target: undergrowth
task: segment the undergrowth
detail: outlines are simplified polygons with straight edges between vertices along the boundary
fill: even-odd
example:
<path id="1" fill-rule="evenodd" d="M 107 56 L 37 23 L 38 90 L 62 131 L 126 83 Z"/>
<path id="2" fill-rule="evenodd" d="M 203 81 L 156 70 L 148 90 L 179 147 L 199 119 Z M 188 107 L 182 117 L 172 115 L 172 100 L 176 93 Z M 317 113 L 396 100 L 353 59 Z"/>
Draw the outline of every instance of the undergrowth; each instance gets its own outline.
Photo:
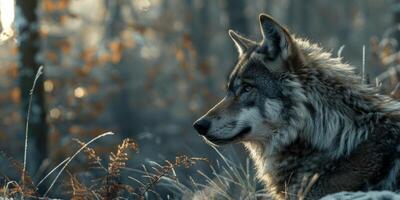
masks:
<path id="1" fill-rule="evenodd" d="M 184 155 L 177 156 L 174 161 L 166 160 L 162 166 L 158 164 L 150 170 L 146 168 L 137 171 L 142 174 L 141 181 L 128 175 L 128 179 L 135 180 L 140 185 L 136 186 L 125 181 L 127 179 L 121 176 L 121 171 L 128 169 L 127 162 L 134 157 L 129 154 L 138 150 L 137 144 L 131 138 L 126 138 L 117 146 L 115 152 L 110 152 L 108 156 L 108 164 L 102 160 L 96 151 L 85 143 L 77 139 L 73 139 L 80 145 L 90 167 L 87 171 L 97 175 L 91 178 L 90 185 L 86 184 L 79 180 L 78 176 L 67 170 L 67 176 L 60 185 L 65 188 L 64 190 L 71 199 L 115 199 L 126 198 L 145 199 L 149 192 L 154 193 L 158 193 L 152 189 L 163 180 L 168 180 L 170 184 L 179 184 L 176 176 L 175 169 L 180 167 L 183 168 L 188 168 L 194 165 L 199 161 L 209 162 L 204 158 L 191 157 Z M 38 186 L 55 171 L 62 166 L 67 166 L 68 162 L 63 162 L 48 173 L 36 186 L 26 171 L 23 185 L 21 180 L 19 181 L 8 179 L 6 175 L 0 174 L 6 181 L 0 189 L 0 197 L 7 198 L 50 198 L 47 195 L 57 179 L 59 178 L 59 174 L 55 177 L 44 196 L 38 193 Z M 13 168 L 17 170 L 22 174 L 23 172 L 23 164 L 7 155 L 3 150 L 0 154 L 9 161 Z M 70 161 L 73 156 L 66 160 Z M 59 172 L 62 172 L 63 167 Z"/>
<path id="2" fill-rule="evenodd" d="M 4 181 L 0 187 L 0 199 L 11 199 L 15 198 L 20 199 L 28 198 L 41 199 L 51 199 L 48 196 L 65 170 L 69 177 L 58 185 L 62 187 L 67 186 L 63 191 L 69 195 L 71 199 L 116 199 L 133 197 L 136 199 L 146 199 L 149 192 L 156 193 L 158 192 L 151 190 L 166 177 L 170 180 L 176 180 L 175 168 L 181 167 L 188 168 L 200 161 L 209 161 L 205 158 L 190 157 L 185 155 L 177 156 L 174 161 L 165 160 L 165 164 L 154 166 L 150 172 L 145 166 L 143 171 L 139 170 L 143 175 L 141 181 L 129 175 L 129 178 L 140 184 L 137 186 L 127 183 L 121 175 L 121 171 L 127 169 L 127 163 L 132 157 L 129 153 L 138 151 L 138 146 L 132 139 L 128 138 L 124 139 L 117 147 L 115 152 L 110 152 L 108 156 L 108 165 L 104 163 L 96 151 L 92 148 L 88 146 L 99 139 L 108 136 L 115 134 L 111 132 L 103 133 L 85 143 L 78 139 L 74 139 L 81 147 L 72 155 L 64 160 L 51 170 L 39 181 L 35 184 L 27 170 L 27 162 L 29 138 L 28 135 L 32 96 L 34 92 L 37 81 L 42 74 L 43 67 L 41 66 L 37 72 L 33 83 L 32 88 L 29 92 L 30 97 L 25 130 L 24 155 L 23 163 L 14 159 L 0 148 L 0 154 L 5 160 L 9 162 L 12 168 L 16 170 L 16 173 L 21 175 L 19 180 L 15 178 L 13 179 L 0 172 L 0 176 Z M 83 151 L 90 166 L 89 171 L 95 174 L 90 183 L 86 184 L 79 180 L 78 176 L 68 170 L 68 166 L 75 157 Z M 43 184 L 57 171 L 58 171 L 45 192 L 40 194 L 38 187 Z"/>

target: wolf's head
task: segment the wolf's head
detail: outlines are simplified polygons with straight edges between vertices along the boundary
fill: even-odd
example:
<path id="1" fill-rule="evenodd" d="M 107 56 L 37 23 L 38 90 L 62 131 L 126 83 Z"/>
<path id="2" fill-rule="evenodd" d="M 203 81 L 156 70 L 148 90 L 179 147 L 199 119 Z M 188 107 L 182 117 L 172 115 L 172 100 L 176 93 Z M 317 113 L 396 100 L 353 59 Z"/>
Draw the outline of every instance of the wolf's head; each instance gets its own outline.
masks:
<path id="1" fill-rule="evenodd" d="M 280 25 L 268 15 L 262 14 L 259 17 L 260 26 L 263 38 L 261 42 L 255 42 L 240 35 L 231 30 L 228 32 L 235 45 L 239 53 L 238 61 L 230 74 L 226 87 L 226 96 L 203 116 L 194 123 L 194 128 L 209 141 L 215 144 L 221 144 L 246 141 L 259 140 L 271 140 L 278 134 L 285 138 L 294 136 L 286 135 L 282 135 L 281 129 L 291 123 L 298 123 L 293 126 L 302 126 L 302 118 L 305 99 L 300 85 L 290 80 L 292 72 L 304 64 L 305 60 L 288 31 Z M 297 111 L 296 115 L 292 113 Z M 293 108 L 297 106 L 297 110 Z"/>

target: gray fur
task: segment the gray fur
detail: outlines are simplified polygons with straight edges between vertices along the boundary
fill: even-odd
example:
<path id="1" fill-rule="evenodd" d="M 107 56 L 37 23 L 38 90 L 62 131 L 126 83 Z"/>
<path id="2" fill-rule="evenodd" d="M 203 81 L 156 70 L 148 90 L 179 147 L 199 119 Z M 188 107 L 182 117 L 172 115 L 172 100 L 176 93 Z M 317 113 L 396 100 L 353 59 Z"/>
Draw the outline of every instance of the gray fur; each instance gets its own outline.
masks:
<path id="1" fill-rule="evenodd" d="M 242 142 L 250 153 L 256 167 L 258 178 L 265 184 L 271 195 L 278 199 L 288 198 L 292 199 L 299 198 L 316 199 L 332 193 L 343 191 L 384 190 L 399 190 L 400 150 L 400 104 L 389 97 L 378 94 L 374 88 L 361 83 L 360 77 L 355 74 L 352 66 L 342 63 L 340 58 L 334 58 L 315 44 L 311 44 L 305 40 L 294 37 L 284 28 L 267 15 L 260 15 L 260 21 L 263 37 L 262 43 L 247 46 L 240 50 L 239 60 L 231 73 L 227 88 L 227 95 L 222 101 L 196 122 L 207 120 L 212 124 L 205 138 L 215 144 L 223 144 L 235 142 Z"/>

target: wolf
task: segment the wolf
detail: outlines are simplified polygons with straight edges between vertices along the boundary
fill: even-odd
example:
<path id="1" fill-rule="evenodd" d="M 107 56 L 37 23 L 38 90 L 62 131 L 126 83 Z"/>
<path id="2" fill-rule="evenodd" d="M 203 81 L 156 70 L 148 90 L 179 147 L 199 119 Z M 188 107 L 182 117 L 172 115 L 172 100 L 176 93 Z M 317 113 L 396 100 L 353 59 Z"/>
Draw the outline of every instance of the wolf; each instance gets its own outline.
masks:
<path id="1" fill-rule="evenodd" d="M 275 199 L 317 199 L 326 195 L 342 191 L 398 190 L 400 185 L 400 104 L 388 96 L 378 94 L 378 89 L 364 83 L 362 78 L 355 73 L 353 67 L 334 57 L 317 45 L 295 36 L 271 17 L 266 14 L 260 14 L 259 19 L 262 36 L 261 42 L 256 42 L 229 29 L 229 34 L 238 51 L 238 59 L 228 78 L 225 97 L 192 125 L 210 144 L 219 145 L 234 143 L 243 143 L 254 163 L 258 178 L 265 186 L 271 196 Z"/>

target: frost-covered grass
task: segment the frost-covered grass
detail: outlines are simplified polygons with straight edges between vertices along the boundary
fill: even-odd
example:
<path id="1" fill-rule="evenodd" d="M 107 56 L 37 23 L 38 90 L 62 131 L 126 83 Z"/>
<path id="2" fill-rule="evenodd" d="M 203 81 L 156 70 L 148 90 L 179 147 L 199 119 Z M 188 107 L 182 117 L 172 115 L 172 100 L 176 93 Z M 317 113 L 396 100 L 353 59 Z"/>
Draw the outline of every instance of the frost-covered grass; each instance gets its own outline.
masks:
<path id="1" fill-rule="evenodd" d="M 219 159 L 216 160 L 216 166 L 210 166 L 212 171 L 212 175 L 207 175 L 201 171 L 197 171 L 204 181 L 205 179 L 205 184 L 197 180 L 190 178 L 191 183 L 188 185 L 183 184 L 175 180 L 165 177 L 163 182 L 161 184 L 170 190 L 174 192 L 175 196 L 184 199 L 198 199 L 196 200 L 208 199 L 266 199 L 270 198 L 266 191 L 256 179 L 252 164 L 248 158 L 244 166 L 239 162 L 233 161 L 234 159 L 230 159 L 216 148 L 213 147 L 219 156 Z"/>

